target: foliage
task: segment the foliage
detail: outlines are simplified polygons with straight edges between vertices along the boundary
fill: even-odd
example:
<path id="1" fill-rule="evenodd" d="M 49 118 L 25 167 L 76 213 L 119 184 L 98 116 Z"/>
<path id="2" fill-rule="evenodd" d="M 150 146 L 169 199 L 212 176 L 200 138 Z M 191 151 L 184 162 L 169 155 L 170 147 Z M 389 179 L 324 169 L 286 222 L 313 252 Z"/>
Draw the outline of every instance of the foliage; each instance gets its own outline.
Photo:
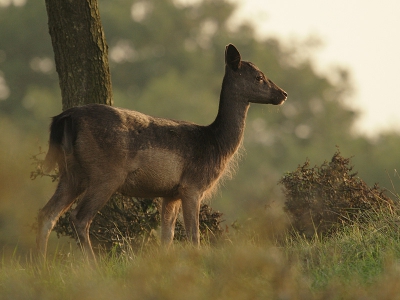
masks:
<path id="1" fill-rule="evenodd" d="M 367 221 L 363 216 L 366 211 L 371 211 L 392 210 L 394 204 L 392 200 L 386 196 L 383 190 L 376 184 L 371 188 L 353 172 L 353 167 L 349 165 L 350 159 L 342 157 L 338 149 L 329 163 L 326 161 L 319 166 L 311 167 L 308 160 L 294 171 L 284 175 L 280 181 L 284 188 L 284 192 L 286 200 L 285 205 L 285 209 L 293 218 L 293 227 L 301 233 L 311 237 L 315 232 L 320 233 L 328 233 L 337 228 L 336 224 L 350 223 L 355 221 L 360 222 Z"/>

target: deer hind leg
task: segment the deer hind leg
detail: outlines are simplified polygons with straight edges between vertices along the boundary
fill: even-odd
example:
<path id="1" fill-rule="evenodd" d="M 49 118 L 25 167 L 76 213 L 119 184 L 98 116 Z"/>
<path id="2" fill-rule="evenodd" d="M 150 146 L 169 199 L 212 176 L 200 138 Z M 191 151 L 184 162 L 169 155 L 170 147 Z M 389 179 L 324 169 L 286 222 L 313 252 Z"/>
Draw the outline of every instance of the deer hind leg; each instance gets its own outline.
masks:
<path id="1" fill-rule="evenodd" d="M 80 189 L 70 187 L 68 182 L 62 175 L 59 182 L 54 194 L 48 202 L 40 211 L 38 215 L 38 228 L 36 240 L 38 253 L 44 258 L 46 257 L 48 239 L 51 232 L 57 221 L 61 215 L 69 209 L 75 200 L 81 193 Z"/>
<path id="2" fill-rule="evenodd" d="M 77 239 L 81 246 L 82 250 L 84 254 L 88 259 L 96 261 L 95 254 L 94 254 L 90 240 L 89 233 L 90 224 L 99 210 L 104 206 L 114 192 L 114 189 L 110 189 L 106 183 L 102 185 L 98 185 L 92 186 L 88 189 L 84 195 L 79 201 L 76 207 L 71 213 L 70 218 L 71 227 L 75 232 L 77 236 Z"/>
<path id="3" fill-rule="evenodd" d="M 162 202 L 161 217 L 161 241 L 163 245 L 168 246 L 172 243 L 174 235 L 175 227 L 176 220 L 178 215 L 181 202 L 180 200 L 173 200 L 169 198 L 163 198 Z"/>
<path id="4" fill-rule="evenodd" d="M 184 222 L 185 226 L 185 230 L 189 241 L 193 243 L 193 245 L 198 246 L 200 245 L 199 222 L 199 218 L 201 198 L 202 197 L 193 196 L 187 197 L 182 198 L 182 206 Z"/>

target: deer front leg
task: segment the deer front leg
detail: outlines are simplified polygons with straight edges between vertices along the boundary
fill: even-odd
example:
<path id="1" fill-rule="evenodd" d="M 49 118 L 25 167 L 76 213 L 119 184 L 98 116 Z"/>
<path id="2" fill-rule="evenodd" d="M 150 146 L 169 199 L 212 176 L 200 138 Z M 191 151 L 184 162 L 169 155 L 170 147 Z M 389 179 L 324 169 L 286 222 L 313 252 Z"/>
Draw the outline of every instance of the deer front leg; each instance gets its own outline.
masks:
<path id="1" fill-rule="evenodd" d="M 200 204 L 202 200 L 198 197 L 188 197 L 182 200 L 182 205 L 183 215 L 186 233 L 189 241 L 193 243 L 193 245 L 198 246 L 200 245 L 199 222 Z"/>
<path id="2" fill-rule="evenodd" d="M 161 217 L 161 241 L 164 246 L 168 246 L 172 243 L 174 235 L 175 227 L 176 220 L 178 215 L 181 202 L 180 200 L 172 200 L 168 198 L 163 198 L 162 202 Z"/>

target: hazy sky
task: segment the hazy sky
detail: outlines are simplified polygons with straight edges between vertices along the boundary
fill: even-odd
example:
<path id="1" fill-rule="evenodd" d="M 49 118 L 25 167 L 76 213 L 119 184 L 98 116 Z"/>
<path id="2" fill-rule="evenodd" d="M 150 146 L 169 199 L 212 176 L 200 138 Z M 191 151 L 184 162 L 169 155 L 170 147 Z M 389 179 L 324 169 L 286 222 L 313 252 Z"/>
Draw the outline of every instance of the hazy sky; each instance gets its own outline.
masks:
<path id="1" fill-rule="evenodd" d="M 400 0 L 338 0 L 334 1 L 316 0 L 230 0 L 239 3 L 239 17 L 253 20 L 259 34 L 266 36 L 276 36 L 283 41 L 289 41 L 294 38 L 299 39 L 306 38 L 311 35 L 317 36 L 325 43 L 316 53 L 318 69 L 326 73 L 331 65 L 338 65 L 348 68 L 352 75 L 352 80 L 355 91 L 350 103 L 362 112 L 358 127 L 363 133 L 372 134 L 378 130 L 393 129 L 400 130 L 400 96 L 395 92 L 400 85 Z"/>

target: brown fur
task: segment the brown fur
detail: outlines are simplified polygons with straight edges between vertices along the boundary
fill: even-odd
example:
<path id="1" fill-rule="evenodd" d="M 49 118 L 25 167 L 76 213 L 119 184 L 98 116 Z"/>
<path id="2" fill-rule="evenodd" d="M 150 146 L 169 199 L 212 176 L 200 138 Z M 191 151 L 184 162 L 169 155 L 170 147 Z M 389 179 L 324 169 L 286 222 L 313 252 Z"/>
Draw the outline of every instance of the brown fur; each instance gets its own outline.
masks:
<path id="1" fill-rule="evenodd" d="M 195 244 L 199 245 L 199 210 L 202 199 L 214 189 L 228 167 L 242 142 L 246 116 L 250 102 L 279 105 L 286 100 L 286 93 L 265 77 L 263 73 L 251 63 L 242 61 L 239 53 L 233 45 L 227 45 L 225 55 L 226 65 L 220 99 L 218 114 L 214 122 L 207 127 L 187 122 L 152 117 L 130 110 L 95 104 L 72 108 L 53 118 L 50 130 L 50 146 L 45 161 L 46 170 L 51 170 L 57 163 L 60 170 L 60 179 L 56 192 L 39 214 L 39 228 L 37 238 L 38 249 L 45 256 L 48 237 L 58 218 L 70 207 L 78 196 L 80 200 L 71 214 L 71 220 L 83 249 L 90 257 L 94 258 L 89 238 L 89 226 L 96 213 L 108 200 L 113 193 L 118 191 L 126 195 L 138 197 L 163 197 L 161 217 L 162 242 L 168 245 L 172 242 L 175 222 L 181 204 L 188 238 Z"/>

